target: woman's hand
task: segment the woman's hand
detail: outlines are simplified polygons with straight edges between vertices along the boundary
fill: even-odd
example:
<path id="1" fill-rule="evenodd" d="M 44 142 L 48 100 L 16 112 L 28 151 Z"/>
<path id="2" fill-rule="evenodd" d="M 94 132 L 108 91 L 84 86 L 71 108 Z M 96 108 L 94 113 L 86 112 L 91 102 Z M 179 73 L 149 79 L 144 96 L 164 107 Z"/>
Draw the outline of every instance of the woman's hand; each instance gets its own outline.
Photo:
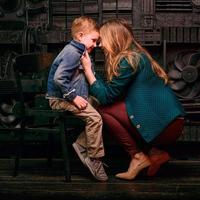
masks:
<path id="1" fill-rule="evenodd" d="M 96 79 L 93 73 L 92 69 L 92 65 L 91 60 L 87 51 L 86 52 L 82 57 L 81 60 L 85 75 L 90 85 L 92 85 L 96 80 Z"/>
<path id="2" fill-rule="evenodd" d="M 82 65 L 84 70 L 87 71 L 91 70 L 91 65 L 92 67 L 91 60 L 87 51 L 86 51 L 81 58 Z"/>

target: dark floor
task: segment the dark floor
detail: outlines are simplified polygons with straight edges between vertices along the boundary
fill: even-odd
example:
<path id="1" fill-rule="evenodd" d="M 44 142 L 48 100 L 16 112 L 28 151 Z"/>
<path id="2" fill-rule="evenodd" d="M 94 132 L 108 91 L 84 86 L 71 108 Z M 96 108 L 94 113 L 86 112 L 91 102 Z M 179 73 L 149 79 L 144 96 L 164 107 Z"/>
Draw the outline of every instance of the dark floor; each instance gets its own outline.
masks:
<path id="1" fill-rule="evenodd" d="M 144 170 L 134 181 L 127 181 L 119 180 L 114 177 L 115 173 L 126 170 L 128 163 L 128 158 L 122 153 L 117 153 L 113 148 L 113 153 L 109 154 L 105 159 L 105 161 L 109 166 L 106 170 L 109 176 L 109 181 L 105 183 L 101 183 L 94 180 L 86 168 L 82 164 L 74 153 L 71 151 L 71 158 L 72 180 L 69 184 L 65 182 L 62 172 L 63 160 L 58 158 L 53 160 L 53 164 L 51 168 L 47 167 L 47 163 L 45 159 L 41 158 L 27 158 L 22 160 L 18 177 L 12 177 L 13 167 L 13 158 L 0 158 L 0 200 L 34 200 L 38 199 L 45 200 L 81 200 L 100 200 L 137 199 L 157 199 L 159 200 L 164 199 L 168 200 L 175 199 L 200 199 L 200 160 L 197 154 L 199 152 L 189 152 L 194 153 L 197 157 L 190 156 L 188 160 L 188 155 L 184 153 L 178 159 L 175 154 L 173 159 L 169 163 L 162 167 L 158 175 L 153 178 L 147 178 Z M 189 147 L 185 146 L 184 149 Z M 179 148 L 180 151 L 184 151 Z"/>

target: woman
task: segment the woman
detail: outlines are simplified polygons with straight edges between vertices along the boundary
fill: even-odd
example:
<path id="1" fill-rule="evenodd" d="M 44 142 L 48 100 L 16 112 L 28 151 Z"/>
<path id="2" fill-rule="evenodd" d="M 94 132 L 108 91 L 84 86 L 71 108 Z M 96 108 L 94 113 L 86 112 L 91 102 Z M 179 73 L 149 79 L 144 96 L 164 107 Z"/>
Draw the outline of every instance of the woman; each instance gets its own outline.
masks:
<path id="1" fill-rule="evenodd" d="M 156 148 L 159 146 L 170 145 L 176 141 L 182 132 L 184 121 L 184 111 L 180 103 L 168 85 L 168 78 L 165 72 L 146 50 L 139 45 L 135 40 L 131 28 L 124 19 L 114 19 L 106 22 L 100 27 L 100 45 L 104 51 L 106 62 L 107 82 L 97 79 L 93 73 L 91 67 L 91 62 L 87 53 L 82 59 L 82 63 L 85 70 L 85 74 L 90 85 L 91 94 L 103 105 L 99 110 L 102 116 L 104 124 L 110 132 L 127 151 L 131 158 L 130 164 L 127 171 L 116 175 L 117 178 L 129 180 L 134 179 L 141 170 L 148 167 L 147 175 L 151 176 L 155 175 L 162 164 L 170 160 L 170 156 L 166 151 Z"/>

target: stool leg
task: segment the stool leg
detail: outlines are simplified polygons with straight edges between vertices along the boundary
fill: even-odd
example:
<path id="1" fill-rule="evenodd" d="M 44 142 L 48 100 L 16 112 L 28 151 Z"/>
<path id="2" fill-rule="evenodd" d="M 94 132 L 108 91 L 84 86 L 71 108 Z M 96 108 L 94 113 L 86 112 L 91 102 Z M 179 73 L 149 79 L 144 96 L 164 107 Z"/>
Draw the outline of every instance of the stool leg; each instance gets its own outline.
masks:
<path id="1" fill-rule="evenodd" d="M 20 160 L 22 153 L 23 146 L 24 140 L 24 135 L 23 131 L 21 131 L 17 134 L 19 135 L 18 137 L 18 141 L 16 154 L 15 158 L 14 171 L 13 176 L 17 176 L 18 174 L 20 162 Z"/>
<path id="2" fill-rule="evenodd" d="M 65 126 L 64 119 L 61 119 L 60 122 L 60 127 L 61 143 L 62 153 L 64 161 L 64 170 L 65 178 L 66 182 L 70 182 L 71 180 L 71 175 L 69 161 L 69 155 L 67 146 L 66 137 L 67 132 L 66 134 L 65 132 Z"/>
<path id="3" fill-rule="evenodd" d="M 52 163 L 53 155 L 54 148 L 53 135 L 52 133 L 48 133 L 48 137 L 47 150 L 47 163 L 48 167 L 52 167 Z"/>

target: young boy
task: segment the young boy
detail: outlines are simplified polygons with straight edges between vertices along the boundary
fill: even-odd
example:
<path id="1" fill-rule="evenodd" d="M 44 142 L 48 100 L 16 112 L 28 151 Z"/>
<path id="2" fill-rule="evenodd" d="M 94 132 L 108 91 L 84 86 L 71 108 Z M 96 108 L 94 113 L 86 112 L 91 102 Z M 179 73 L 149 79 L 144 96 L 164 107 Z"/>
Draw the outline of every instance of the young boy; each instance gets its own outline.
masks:
<path id="1" fill-rule="evenodd" d="M 52 109 L 59 110 L 61 109 L 70 111 L 76 116 L 82 119 L 85 123 L 85 130 L 79 136 L 75 143 L 73 143 L 73 147 L 82 162 L 90 171 L 95 178 L 100 181 L 106 181 L 108 178 L 105 172 L 101 159 L 104 155 L 104 149 L 102 137 L 102 120 L 100 115 L 92 106 L 88 101 L 88 86 L 80 60 L 83 55 L 86 51 L 90 53 L 96 45 L 99 35 L 99 30 L 95 21 L 89 17 L 83 16 L 78 18 L 73 21 L 71 29 L 72 41 L 64 47 L 64 48 L 54 60 L 49 73 L 47 88 L 47 98 L 49 99 L 49 103 Z"/>

